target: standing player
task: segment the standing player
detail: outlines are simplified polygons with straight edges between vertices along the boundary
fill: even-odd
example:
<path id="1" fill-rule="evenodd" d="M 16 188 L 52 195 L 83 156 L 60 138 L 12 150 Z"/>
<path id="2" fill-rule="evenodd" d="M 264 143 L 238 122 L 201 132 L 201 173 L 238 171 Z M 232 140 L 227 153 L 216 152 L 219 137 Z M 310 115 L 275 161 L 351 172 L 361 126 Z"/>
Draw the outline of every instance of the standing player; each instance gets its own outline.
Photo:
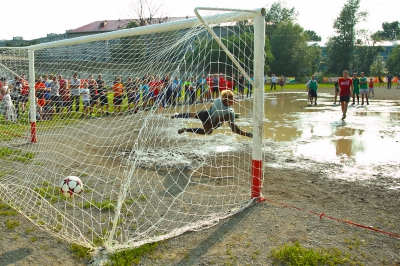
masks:
<path id="1" fill-rule="evenodd" d="M 65 106 L 66 109 L 67 107 L 67 116 L 70 117 L 70 115 L 72 108 L 72 103 L 70 97 L 70 91 L 67 80 L 66 80 L 60 75 L 58 76 L 59 86 L 59 92 L 62 103 L 61 104 L 60 113 L 62 113 Z M 64 115 L 61 115 L 61 118 L 64 118 Z"/>
<path id="2" fill-rule="evenodd" d="M 385 86 L 384 85 L 384 81 L 383 81 L 381 76 L 379 76 L 378 78 L 379 86 L 380 89 L 381 85 Z"/>
<path id="3" fill-rule="evenodd" d="M 22 74 L 20 79 L 21 85 L 22 83 L 21 94 L 21 102 L 22 114 L 26 113 L 25 112 L 26 104 L 28 102 L 29 96 L 29 84 L 27 80 L 26 79 L 25 74 Z"/>
<path id="4" fill-rule="evenodd" d="M 98 86 L 96 81 L 94 80 L 92 75 L 90 75 L 88 80 L 89 86 L 88 86 L 90 94 L 90 114 L 91 116 L 95 116 L 93 112 L 95 106 L 98 106 L 98 100 L 99 96 L 98 91 Z"/>
<path id="5" fill-rule="evenodd" d="M 315 81 L 315 77 L 316 76 L 312 75 L 311 79 L 308 81 L 306 85 L 309 93 L 309 95 L 311 106 L 313 103 L 313 98 L 314 100 L 314 104 L 316 107 L 317 103 L 317 93 L 318 83 L 316 79 Z"/>
<path id="6" fill-rule="evenodd" d="M 70 92 L 72 104 L 75 102 L 75 112 L 77 113 L 79 112 L 80 102 L 80 87 L 81 83 L 80 79 L 77 78 L 78 74 L 76 73 L 73 74 L 73 79 L 70 80 Z"/>
<path id="7" fill-rule="evenodd" d="M 212 133 L 214 129 L 216 129 L 221 126 L 224 122 L 228 122 L 233 132 L 243 136 L 252 137 L 252 133 L 243 131 L 234 123 L 235 114 L 232 108 L 230 107 L 234 105 L 234 93 L 229 90 L 225 90 L 221 92 L 221 97 L 215 100 L 213 106 L 208 110 L 204 110 L 194 113 L 186 113 L 176 114 L 171 117 L 172 119 L 177 118 L 196 118 L 201 120 L 203 128 L 183 128 L 178 130 L 178 134 L 181 134 L 185 132 L 190 132 L 198 134 L 207 135 Z"/>
<path id="8" fill-rule="evenodd" d="M 389 73 L 391 72 L 389 72 L 386 78 L 387 78 L 387 89 L 391 89 L 393 76 Z"/>
<path id="9" fill-rule="evenodd" d="M 270 79 L 271 87 L 270 85 L 270 89 L 271 91 L 273 87 L 275 91 L 276 90 L 277 76 L 276 78 L 275 74 L 272 74 Z"/>
<path id="10" fill-rule="evenodd" d="M 360 86 L 360 92 L 362 100 L 362 105 L 364 105 L 364 95 L 365 97 L 367 106 L 368 104 L 369 106 L 368 97 L 368 80 L 365 76 L 364 72 L 361 72 L 361 76 L 359 80 Z"/>
<path id="11" fill-rule="evenodd" d="M 254 83 L 254 79 L 253 74 L 250 74 L 250 80 L 248 80 L 248 89 L 246 95 L 247 99 L 249 96 L 249 94 L 251 99 L 251 95 L 253 90 L 253 86 L 251 82 L 252 80 Z"/>
<path id="12" fill-rule="evenodd" d="M 105 81 L 102 78 L 102 74 L 99 74 L 96 82 L 97 84 L 97 90 L 99 97 L 98 107 L 97 109 L 99 112 L 99 109 L 103 115 L 104 108 L 105 106 L 105 114 L 108 115 L 109 113 L 108 111 L 109 107 L 109 103 L 107 93 L 108 95 L 108 90 L 106 87 Z"/>
<path id="13" fill-rule="evenodd" d="M 244 89 L 245 79 L 243 75 L 241 74 L 240 73 L 238 80 L 238 94 L 239 98 L 243 98 L 244 96 Z"/>
<path id="14" fill-rule="evenodd" d="M 339 85 L 337 80 L 334 85 L 335 89 L 334 104 L 335 105 L 336 105 L 337 99 L 337 97 L 339 93 Z"/>
<path id="15" fill-rule="evenodd" d="M 81 116 L 81 118 L 86 117 L 84 116 L 88 115 L 90 106 L 90 92 L 88 82 L 84 81 L 83 86 L 84 87 L 80 89 L 80 93 L 82 96 L 83 110 Z"/>
<path id="16" fill-rule="evenodd" d="M 357 73 L 353 73 L 353 79 L 352 77 L 353 87 L 353 92 L 352 97 L 353 95 L 353 101 L 352 105 L 355 105 L 355 97 L 357 97 L 357 105 L 359 105 L 359 99 L 360 89 L 359 87 L 360 81 L 357 77 Z"/>
<path id="17" fill-rule="evenodd" d="M 372 93 L 372 97 L 374 97 L 374 83 L 372 78 L 370 78 L 369 85 L 369 96 L 367 97 L 371 98 L 370 94 Z"/>
<path id="18" fill-rule="evenodd" d="M 114 107 L 114 115 L 122 115 L 122 111 L 121 109 L 123 101 L 124 96 L 124 92 L 125 88 L 121 82 L 121 78 L 119 77 L 116 78 L 116 82 L 112 87 L 112 89 L 114 93 L 113 103 Z"/>
<path id="19" fill-rule="evenodd" d="M 341 107 L 343 115 L 342 114 L 342 119 L 343 121 L 346 117 L 347 110 L 348 104 L 350 100 L 350 95 L 354 94 L 353 93 L 353 80 L 349 78 L 347 69 L 346 71 L 345 69 L 343 72 L 343 77 L 339 78 L 338 82 L 339 84 L 340 91 L 339 91 Z"/>

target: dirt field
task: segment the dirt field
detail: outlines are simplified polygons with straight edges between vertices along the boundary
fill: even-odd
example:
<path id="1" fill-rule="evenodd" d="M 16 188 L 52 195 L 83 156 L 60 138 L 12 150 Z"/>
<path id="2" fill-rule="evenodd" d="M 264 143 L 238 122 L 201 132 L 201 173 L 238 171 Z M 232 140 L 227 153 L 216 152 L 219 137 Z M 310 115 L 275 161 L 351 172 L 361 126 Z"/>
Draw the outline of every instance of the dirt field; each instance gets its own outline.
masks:
<path id="1" fill-rule="evenodd" d="M 342 165 L 334 163 L 319 163 L 306 158 L 282 155 L 272 152 L 281 144 L 270 141 L 268 145 L 269 149 L 265 153 L 265 177 L 263 191 L 266 201 L 255 204 L 240 213 L 222 221 L 217 226 L 198 232 L 190 232 L 160 243 L 155 253 L 141 259 L 141 265 L 272 265 L 272 260 L 269 256 L 271 250 L 283 244 L 288 244 L 298 241 L 307 248 L 338 248 L 354 260 L 366 265 L 400 265 L 400 203 L 399 189 L 389 189 L 387 184 L 397 184 L 398 180 L 388 178 L 383 184 L 378 177 L 367 182 L 336 179 L 329 178 L 332 174 L 342 171 Z M 86 265 L 89 261 L 80 261 L 74 258 L 70 250 L 70 245 L 64 241 L 60 241 L 36 227 L 21 215 L 15 215 L 5 205 L 0 205 L 0 265 Z M 391 90 L 376 87 L 374 100 L 400 100 L 400 92 L 395 86 Z M 268 164 L 277 164 L 285 162 L 286 168 L 272 167 Z M 400 164 L 393 166 L 393 172 L 400 171 Z M 321 89 L 318 91 L 331 93 L 332 89 Z"/>

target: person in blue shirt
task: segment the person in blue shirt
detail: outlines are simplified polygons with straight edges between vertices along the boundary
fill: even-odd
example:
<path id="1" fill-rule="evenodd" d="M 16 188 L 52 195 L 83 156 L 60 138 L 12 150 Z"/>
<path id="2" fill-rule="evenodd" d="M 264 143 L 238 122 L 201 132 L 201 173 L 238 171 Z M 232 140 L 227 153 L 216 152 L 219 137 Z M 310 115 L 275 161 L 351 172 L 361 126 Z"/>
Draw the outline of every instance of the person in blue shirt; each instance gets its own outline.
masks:
<path id="1" fill-rule="evenodd" d="M 253 92 L 253 87 L 250 81 L 248 81 L 248 87 L 247 94 L 246 94 L 248 99 L 249 96 L 249 94 L 251 99 L 252 90 Z M 254 83 L 254 78 L 252 74 L 250 74 L 250 78 L 252 82 L 253 81 Z"/>
<path id="2" fill-rule="evenodd" d="M 142 102 L 143 102 L 142 107 L 143 111 L 147 106 L 149 99 L 150 101 L 151 95 L 151 94 L 149 90 L 148 81 L 147 79 L 143 79 L 139 87 L 142 93 Z"/>
<path id="3" fill-rule="evenodd" d="M 387 80 L 387 89 L 391 89 L 392 81 L 393 77 L 390 73 L 389 71 L 387 78 L 386 76 Z"/>

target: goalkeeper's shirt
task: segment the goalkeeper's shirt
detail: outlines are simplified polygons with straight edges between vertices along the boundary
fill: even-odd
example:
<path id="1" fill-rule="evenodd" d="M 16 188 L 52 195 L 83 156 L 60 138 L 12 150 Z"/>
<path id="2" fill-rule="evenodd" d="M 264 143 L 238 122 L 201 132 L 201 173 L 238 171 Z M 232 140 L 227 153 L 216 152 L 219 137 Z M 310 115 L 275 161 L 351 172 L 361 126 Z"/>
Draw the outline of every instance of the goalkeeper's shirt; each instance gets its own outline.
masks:
<path id="1" fill-rule="evenodd" d="M 215 125 L 216 122 L 222 122 L 225 115 L 229 114 L 230 116 L 230 121 L 233 122 L 234 122 L 234 120 L 235 114 L 233 109 L 223 104 L 221 99 L 219 98 L 217 99 L 216 99 L 212 107 L 210 108 L 209 113 L 213 125 Z"/>

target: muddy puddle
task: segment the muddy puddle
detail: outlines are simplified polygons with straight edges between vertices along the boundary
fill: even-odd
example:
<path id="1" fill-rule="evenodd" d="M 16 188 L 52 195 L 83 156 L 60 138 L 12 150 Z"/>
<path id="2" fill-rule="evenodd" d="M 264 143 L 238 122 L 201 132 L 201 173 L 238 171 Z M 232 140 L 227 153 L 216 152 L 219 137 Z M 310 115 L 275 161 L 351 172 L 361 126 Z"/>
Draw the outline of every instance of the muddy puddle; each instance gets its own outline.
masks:
<path id="1" fill-rule="evenodd" d="M 264 139 L 279 143 L 276 147 L 284 157 L 307 158 L 314 161 L 338 164 L 343 166 L 340 172 L 333 175 L 338 178 L 358 180 L 366 180 L 372 177 L 384 177 L 400 179 L 400 102 L 392 101 L 370 100 L 370 105 L 359 105 L 349 106 L 346 121 L 341 121 L 341 105 L 333 105 L 333 97 L 328 94 L 319 94 L 318 106 L 309 106 L 305 93 L 282 93 L 280 94 L 268 94 L 265 101 L 264 112 Z M 238 121 L 251 117 L 252 101 L 244 100 L 239 101 L 240 105 L 238 109 L 242 116 Z M 395 181 L 391 188 L 400 189 Z"/>
<path id="2" fill-rule="evenodd" d="M 296 161 L 301 161 L 297 167 L 306 167 L 303 162 L 308 160 L 322 164 L 340 166 L 330 175 L 334 178 L 342 178 L 348 180 L 368 180 L 380 178 L 390 179 L 388 187 L 400 190 L 400 101 L 386 101 L 370 99 L 370 105 L 349 105 L 346 121 L 341 120 L 341 108 L 339 104 L 333 106 L 334 98 L 329 94 L 319 93 L 318 106 L 309 106 L 306 93 L 286 93 L 265 94 L 264 117 L 264 138 L 267 150 L 276 153 L 278 159 L 274 162 L 267 162 L 272 167 L 296 167 Z M 252 131 L 253 101 L 245 98 L 237 100 L 234 110 L 241 115 L 235 120 L 239 127 L 246 131 Z M 248 139 L 231 133 L 230 129 L 226 123 L 221 129 L 216 130 L 214 134 L 222 133 L 231 134 L 232 138 L 237 140 Z M 215 147 L 217 152 L 223 152 L 230 149 L 229 145 Z M 202 126 L 195 120 L 190 120 L 184 126 Z M 191 111 L 208 108 L 209 104 L 205 106 L 190 107 Z M 202 138 L 203 136 L 191 134 L 185 134 L 190 138 Z M 284 162 L 290 161 L 290 166 Z"/>

